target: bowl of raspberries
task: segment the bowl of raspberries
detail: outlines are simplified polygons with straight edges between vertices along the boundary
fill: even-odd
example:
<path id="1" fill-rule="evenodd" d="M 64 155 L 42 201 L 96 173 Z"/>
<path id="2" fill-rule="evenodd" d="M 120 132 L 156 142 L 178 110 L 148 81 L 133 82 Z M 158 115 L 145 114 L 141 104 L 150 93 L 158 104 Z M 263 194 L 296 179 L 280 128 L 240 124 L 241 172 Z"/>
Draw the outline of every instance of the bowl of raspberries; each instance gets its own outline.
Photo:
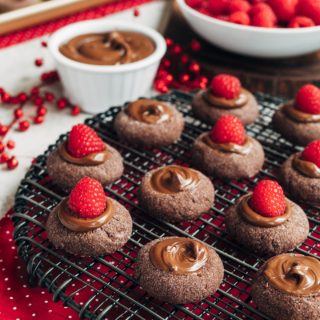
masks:
<path id="1" fill-rule="evenodd" d="M 193 30 L 206 40 L 212 44 L 229 51 L 244 55 L 263 58 L 287 58 L 306 54 L 314 52 L 320 49 L 320 0 L 176 0 L 182 13 Z"/>

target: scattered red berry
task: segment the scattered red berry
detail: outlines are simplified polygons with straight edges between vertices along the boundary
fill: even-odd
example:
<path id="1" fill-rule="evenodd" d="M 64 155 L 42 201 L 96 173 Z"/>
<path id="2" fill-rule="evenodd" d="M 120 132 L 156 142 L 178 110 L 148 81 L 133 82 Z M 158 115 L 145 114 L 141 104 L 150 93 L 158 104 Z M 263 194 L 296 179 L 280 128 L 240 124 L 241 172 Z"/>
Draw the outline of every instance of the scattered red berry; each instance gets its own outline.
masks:
<path id="1" fill-rule="evenodd" d="M 9 159 L 9 155 L 5 153 L 2 153 L 0 156 L 0 163 L 2 164 L 6 163 Z"/>
<path id="2" fill-rule="evenodd" d="M 31 95 L 38 95 L 40 91 L 41 90 L 37 87 L 33 87 L 30 92 L 31 92 Z"/>
<path id="3" fill-rule="evenodd" d="M 15 169 L 18 165 L 19 163 L 17 159 L 13 156 L 11 158 L 7 160 L 7 168 L 11 170 Z"/>
<path id="4" fill-rule="evenodd" d="M 47 47 L 47 42 L 45 41 L 41 41 L 41 46 L 43 47 Z"/>
<path id="5" fill-rule="evenodd" d="M 19 118 L 23 117 L 24 113 L 22 109 L 20 108 L 18 108 L 14 110 L 14 115 L 15 119 L 21 119 Z"/>
<path id="6" fill-rule="evenodd" d="M 228 99 L 234 99 L 238 97 L 240 93 L 241 87 L 241 83 L 239 79 L 231 75 L 225 74 L 221 74 L 216 76 L 212 79 L 211 86 L 211 90 L 214 95 Z"/>
<path id="7" fill-rule="evenodd" d="M 296 96 L 295 103 L 297 108 L 302 111 L 306 113 L 315 114 L 320 114 L 320 89 L 314 85 L 310 84 L 307 84 L 302 87 L 301 87 Z"/>
<path id="8" fill-rule="evenodd" d="M 172 46 L 172 53 L 175 55 L 179 55 L 182 51 L 182 47 L 178 44 L 176 44 Z"/>
<path id="9" fill-rule="evenodd" d="M 273 10 L 277 17 L 279 21 L 284 22 L 289 22 L 296 14 L 296 9 L 298 2 L 298 0 L 269 0 L 269 4 Z"/>
<path id="10" fill-rule="evenodd" d="M 72 107 L 71 111 L 71 115 L 75 116 L 79 114 L 80 112 L 80 107 L 76 105 Z"/>
<path id="11" fill-rule="evenodd" d="M 293 18 L 292 18 L 289 23 L 288 26 L 290 28 L 300 28 L 311 27 L 315 26 L 315 25 L 314 21 L 310 18 L 303 16 L 297 16 Z"/>
<path id="12" fill-rule="evenodd" d="M 192 62 L 189 67 L 189 70 L 194 73 L 199 73 L 200 71 L 200 65 L 196 62 Z"/>
<path id="13" fill-rule="evenodd" d="M 4 125 L 0 125 L 0 136 L 2 136 L 6 135 L 6 134 L 8 131 L 8 127 Z"/>
<path id="14" fill-rule="evenodd" d="M 22 93 L 19 93 L 17 97 L 19 102 L 21 103 L 25 103 L 28 99 L 28 95 L 24 92 L 20 92 Z"/>
<path id="15" fill-rule="evenodd" d="M 48 102 L 52 102 L 55 98 L 54 94 L 50 92 L 46 92 L 45 95 L 45 100 Z"/>
<path id="16" fill-rule="evenodd" d="M 11 98 L 10 94 L 6 93 L 7 92 L 4 92 L 1 97 L 2 102 L 5 103 L 10 103 L 12 98 Z"/>
<path id="17" fill-rule="evenodd" d="M 297 12 L 299 16 L 300 15 L 308 17 L 312 19 L 317 25 L 320 24 L 320 0 L 299 0 L 297 8 Z"/>
<path id="18" fill-rule="evenodd" d="M 71 210 L 82 218 L 92 218 L 96 217 L 100 215 L 105 211 L 107 198 L 104 192 L 104 190 L 100 182 L 96 180 L 89 177 L 84 177 L 79 181 L 71 192 L 68 201 L 68 205 Z"/>
<path id="19" fill-rule="evenodd" d="M 168 47 L 172 46 L 174 42 L 173 41 L 171 38 L 167 38 L 165 39 L 166 43 L 167 47 Z"/>
<path id="20" fill-rule="evenodd" d="M 10 149 L 14 149 L 15 147 L 15 142 L 13 140 L 9 140 L 7 143 L 7 148 Z"/>
<path id="21" fill-rule="evenodd" d="M 225 115 L 220 118 L 213 127 L 210 136 L 212 140 L 217 143 L 233 143 L 243 145 L 246 139 L 246 135 L 244 127 L 239 118 L 232 115 Z"/>
<path id="22" fill-rule="evenodd" d="M 47 112 L 47 111 L 46 107 L 42 106 L 38 107 L 37 111 L 37 115 L 40 116 L 44 116 Z"/>
<path id="23" fill-rule="evenodd" d="M 68 103 L 67 99 L 63 98 L 61 98 L 57 101 L 57 105 L 58 109 L 62 109 L 66 108 Z"/>
<path id="24" fill-rule="evenodd" d="M 86 125 L 82 124 L 79 124 L 72 127 L 71 131 L 68 138 L 68 150 L 71 155 L 78 158 L 86 156 L 86 155 L 102 151 L 106 148 L 104 143 L 94 130 Z"/>
<path id="25" fill-rule="evenodd" d="M 19 130 L 22 131 L 26 131 L 30 126 L 30 125 L 29 121 L 25 120 L 20 122 L 19 123 Z"/>
<path id="26" fill-rule="evenodd" d="M 190 75 L 188 74 L 182 74 L 180 78 L 180 82 L 183 83 L 187 83 L 190 79 Z"/>
<path id="27" fill-rule="evenodd" d="M 139 8 L 134 8 L 133 13 L 135 17 L 138 17 L 140 15 L 140 11 Z"/>
<path id="28" fill-rule="evenodd" d="M 280 216 L 284 214 L 286 209 L 286 199 L 283 190 L 279 184 L 275 181 L 269 180 L 261 180 L 256 186 L 253 191 L 249 204 L 253 210 L 263 216 L 268 217 L 273 217 Z"/>
<path id="29" fill-rule="evenodd" d="M 43 59 L 39 58 L 35 60 L 35 64 L 38 68 L 39 67 L 43 65 Z"/>
<path id="30" fill-rule="evenodd" d="M 44 117 L 39 115 L 34 118 L 34 122 L 35 124 L 39 124 L 43 123 L 44 119 Z"/>
<path id="31" fill-rule="evenodd" d="M 39 107 L 43 105 L 44 101 L 42 97 L 38 96 L 34 96 L 32 101 L 33 101 L 34 104 Z"/>
<path id="32" fill-rule="evenodd" d="M 193 52 L 197 52 L 201 50 L 201 44 L 197 39 L 193 39 L 192 41 L 191 39 L 190 47 Z"/>
<path id="33" fill-rule="evenodd" d="M 302 159 L 313 163 L 317 165 L 320 169 L 320 140 L 316 140 L 308 144 L 302 153 Z"/>
<path id="34" fill-rule="evenodd" d="M 231 22 L 242 25 L 250 25 L 250 18 L 248 14 L 246 12 L 238 11 L 239 12 L 235 12 L 230 15 L 229 20 Z"/>

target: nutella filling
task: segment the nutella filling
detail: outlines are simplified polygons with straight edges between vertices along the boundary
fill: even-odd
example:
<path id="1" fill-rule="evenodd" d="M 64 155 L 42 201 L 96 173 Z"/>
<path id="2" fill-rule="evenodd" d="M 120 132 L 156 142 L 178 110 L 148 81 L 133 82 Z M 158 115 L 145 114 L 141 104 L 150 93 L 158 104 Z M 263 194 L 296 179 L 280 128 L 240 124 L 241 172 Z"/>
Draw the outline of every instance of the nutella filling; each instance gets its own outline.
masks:
<path id="1" fill-rule="evenodd" d="M 127 114 L 132 118 L 140 122 L 144 122 L 150 124 L 154 124 L 163 122 L 168 120 L 172 115 L 172 111 L 170 107 L 165 103 L 156 100 L 148 99 L 139 99 L 129 104 L 126 110 Z"/>
<path id="2" fill-rule="evenodd" d="M 178 166 L 173 165 L 165 167 L 159 169 L 152 174 L 151 181 L 151 185 L 154 190 L 161 193 L 172 194 L 180 192 L 187 190 L 194 190 L 198 185 L 200 181 L 199 176 L 197 172 L 189 168 Z"/>
<path id="3" fill-rule="evenodd" d="M 173 237 L 165 240 L 161 240 L 151 247 L 149 256 L 152 263 L 158 269 L 171 272 L 178 275 L 184 275 L 192 273 L 200 273 L 202 269 L 205 265 L 208 259 L 208 250 L 204 244 L 198 241 L 187 238 L 177 237 Z"/>
<path id="4" fill-rule="evenodd" d="M 59 49 L 62 54 L 70 59 L 83 63 L 97 65 L 110 65 L 127 64 L 141 60 L 151 55 L 155 50 L 155 45 L 152 40 L 143 34 L 134 32 L 120 31 L 113 31 L 106 33 L 88 34 L 76 36 L 60 47 Z"/>
<path id="5" fill-rule="evenodd" d="M 72 231 L 79 232 L 86 232 L 100 227 L 106 223 L 112 218 L 114 210 L 111 200 L 107 198 L 106 209 L 102 214 L 95 218 L 86 219 L 77 217 L 68 207 L 68 198 L 66 198 L 57 206 L 58 213 L 58 217 L 61 223 L 67 228 Z"/>
<path id="6" fill-rule="evenodd" d="M 283 106 L 283 109 L 282 109 L 286 115 L 287 115 L 292 119 L 296 121 L 305 123 L 316 122 L 320 122 L 320 114 L 314 114 L 306 113 L 297 109 L 294 104 L 295 103 L 290 103 L 288 104 Z"/>
<path id="7" fill-rule="evenodd" d="M 108 158 L 108 153 L 107 146 L 103 151 L 99 152 L 90 154 L 86 156 L 80 158 L 74 157 L 67 151 L 67 142 L 63 142 L 58 148 L 58 152 L 61 158 L 66 161 L 73 164 L 85 166 L 92 166 L 101 164 L 105 162 Z"/>
<path id="8" fill-rule="evenodd" d="M 212 148 L 223 152 L 231 153 L 235 153 L 243 155 L 247 155 L 251 150 L 253 146 L 253 139 L 247 135 L 245 143 L 242 145 L 237 144 L 233 143 L 217 143 L 212 140 L 209 132 L 202 137 L 203 142 Z"/>
<path id="9" fill-rule="evenodd" d="M 221 97 L 216 96 L 212 93 L 210 89 L 209 89 L 203 93 L 203 97 L 208 103 L 214 107 L 217 107 L 225 109 L 239 108 L 244 106 L 248 102 L 249 98 L 249 92 L 246 90 L 242 88 L 240 93 L 238 97 L 234 99 L 228 99 Z"/>
<path id="10" fill-rule="evenodd" d="M 310 178 L 320 178 L 320 169 L 315 163 L 301 159 L 301 153 L 298 153 L 293 159 L 293 167 L 302 174 Z"/>
<path id="11" fill-rule="evenodd" d="M 280 225 L 284 223 L 291 217 L 292 213 L 292 209 L 291 205 L 287 202 L 286 209 L 283 215 L 279 216 L 271 217 L 267 217 L 263 216 L 256 212 L 252 209 L 251 208 L 248 203 L 251 197 L 251 194 L 244 196 L 241 198 L 238 208 L 239 212 L 244 219 L 251 224 L 256 226 L 268 228 L 273 227 Z"/>
<path id="12" fill-rule="evenodd" d="M 275 256 L 268 261 L 264 269 L 264 274 L 271 285 L 283 292 L 293 295 L 301 296 L 320 295 L 320 261 L 313 257 L 291 254 L 287 254 L 285 255 Z"/>

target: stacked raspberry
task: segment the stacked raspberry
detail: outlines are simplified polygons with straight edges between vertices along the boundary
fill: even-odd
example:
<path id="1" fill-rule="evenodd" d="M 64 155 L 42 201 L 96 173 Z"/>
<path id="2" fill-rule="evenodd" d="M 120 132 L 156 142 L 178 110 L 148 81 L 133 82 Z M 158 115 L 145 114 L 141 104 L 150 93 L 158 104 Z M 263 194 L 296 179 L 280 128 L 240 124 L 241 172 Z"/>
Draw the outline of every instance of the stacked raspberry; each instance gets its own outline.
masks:
<path id="1" fill-rule="evenodd" d="M 187 4 L 196 10 L 202 13 L 221 20 L 243 25 L 249 25 L 258 27 L 273 28 L 279 27 L 296 28 L 311 27 L 316 25 L 320 25 L 320 0 L 185 0 Z"/>

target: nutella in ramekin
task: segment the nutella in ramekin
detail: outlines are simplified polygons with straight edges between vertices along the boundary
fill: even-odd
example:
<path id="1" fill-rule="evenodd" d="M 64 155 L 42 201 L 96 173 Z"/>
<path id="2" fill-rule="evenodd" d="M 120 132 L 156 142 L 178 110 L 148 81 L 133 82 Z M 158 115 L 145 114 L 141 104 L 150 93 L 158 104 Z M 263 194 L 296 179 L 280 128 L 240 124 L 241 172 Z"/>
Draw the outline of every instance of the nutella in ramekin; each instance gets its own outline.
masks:
<path id="1" fill-rule="evenodd" d="M 59 51 L 65 56 L 72 60 L 83 63 L 97 65 L 116 65 L 132 63 L 143 59 L 151 55 L 155 50 L 155 44 L 149 37 L 141 33 L 125 31 L 110 31 L 112 32 L 100 33 L 94 33 L 79 35 L 73 38 L 66 43 L 60 46 Z"/>

